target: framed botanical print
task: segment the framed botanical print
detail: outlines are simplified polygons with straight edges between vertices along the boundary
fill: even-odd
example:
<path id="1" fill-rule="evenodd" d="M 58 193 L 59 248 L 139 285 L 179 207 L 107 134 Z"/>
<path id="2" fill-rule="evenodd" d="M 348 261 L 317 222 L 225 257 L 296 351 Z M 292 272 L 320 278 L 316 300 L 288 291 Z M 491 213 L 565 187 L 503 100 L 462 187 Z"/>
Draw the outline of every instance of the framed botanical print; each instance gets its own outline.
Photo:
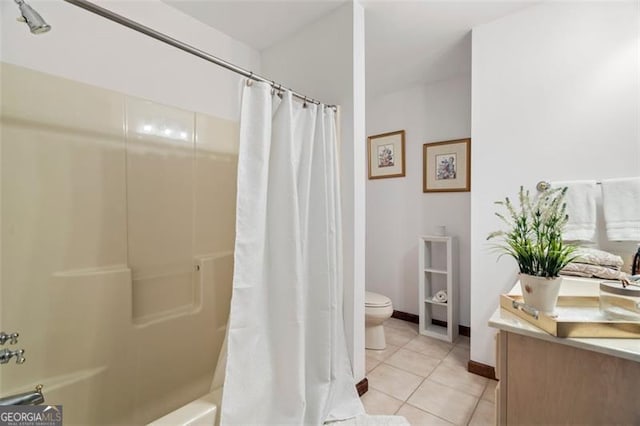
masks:
<path id="1" fill-rule="evenodd" d="M 368 147 L 369 179 L 375 179 L 399 177 L 405 176 L 405 130 L 391 132 L 368 137 Z"/>
<path id="2" fill-rule="evenodd" d="M 470 192 L 470 139 L 459 139 L 433 143 L 428 143 L 423 145 L 423 192 Z"/>

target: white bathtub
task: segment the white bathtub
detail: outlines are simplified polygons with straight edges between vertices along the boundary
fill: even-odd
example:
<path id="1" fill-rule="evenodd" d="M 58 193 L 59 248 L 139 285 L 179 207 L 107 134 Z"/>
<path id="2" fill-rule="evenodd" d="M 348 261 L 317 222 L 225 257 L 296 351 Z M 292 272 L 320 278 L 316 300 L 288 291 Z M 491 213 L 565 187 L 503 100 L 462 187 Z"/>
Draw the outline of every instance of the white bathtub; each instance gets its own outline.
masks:
<path id="1" fill-rule="evenodd" d="M 226 353 L 227 337 L 225 335 L 211 386 L 214 390 L 168 414 L 150 423 L 146 426 L 219 426 L 220 410 L 224 380 L 224 373 L 226 366 Z"/>
<path id="2" fill-rule="evenodd" d="M 218 389 L 198 399 L 193 401 L 157 420 L 146 426 L 210 426 L 219 425 L 219 409 L 221 398 L 222 390 Z M 410 423 L 403 416 L 383 416 L 362 414 L 353 418 L 341 421 L 331 422 L 332 425 L 341 426 L 410 426 Z"/>
<path id="3" fill-rule="evenodd" d="M 199 398 L 160 418 L 148 424 L 148 426 L 213 426 L 218 424 L 217 419 L 221 397 L 221 390 L 216 390 Z"/>

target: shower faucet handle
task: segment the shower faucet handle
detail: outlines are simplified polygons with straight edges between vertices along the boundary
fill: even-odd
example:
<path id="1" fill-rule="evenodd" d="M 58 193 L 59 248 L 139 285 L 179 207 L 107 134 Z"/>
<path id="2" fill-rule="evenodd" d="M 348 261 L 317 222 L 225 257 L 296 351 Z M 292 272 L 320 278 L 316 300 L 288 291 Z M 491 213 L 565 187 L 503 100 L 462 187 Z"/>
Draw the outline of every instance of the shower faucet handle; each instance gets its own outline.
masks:
<path id="1" fill-rule="evenodd" d="M 23 355 L 25 351 L 22 349 L 12 351 L 8 349 L 4 349 L 0 351 L 0 364 L 5 364 L 9 362 L 13 356 L 15 358 L 16 364 L 23 364 L 26 360 Z"/>
<path id="2" fill-rule="evenodd" d="M 26 360 L 26 359 L 23 355 L 25 350 L 21 349 L 13 352 L 16 358 L 16 364 L 23 364 Z"/>
<path id="3" fill-rule="evenodd" d="M 4 345 L 7 341 L 11 344 L 16 344 L 18 341 L 19 334 L 17 333 L 11 333 L 9 334 L 4 332 L 0 332 L 0 345 Z"/>

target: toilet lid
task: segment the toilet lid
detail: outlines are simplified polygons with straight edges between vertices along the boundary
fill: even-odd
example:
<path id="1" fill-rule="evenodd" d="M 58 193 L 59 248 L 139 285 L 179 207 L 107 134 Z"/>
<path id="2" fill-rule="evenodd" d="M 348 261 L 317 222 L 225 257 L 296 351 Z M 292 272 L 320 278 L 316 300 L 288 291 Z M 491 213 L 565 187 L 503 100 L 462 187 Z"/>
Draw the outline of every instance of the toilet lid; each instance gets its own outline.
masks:
<path id="1" fill-rule="evenodd" d="M 366 291 L 365 294 L 365 306 L 370 307 L 385 307 L 391 305 L 391 300 L 387 297 L 383 295 L 377 293 Z"/>

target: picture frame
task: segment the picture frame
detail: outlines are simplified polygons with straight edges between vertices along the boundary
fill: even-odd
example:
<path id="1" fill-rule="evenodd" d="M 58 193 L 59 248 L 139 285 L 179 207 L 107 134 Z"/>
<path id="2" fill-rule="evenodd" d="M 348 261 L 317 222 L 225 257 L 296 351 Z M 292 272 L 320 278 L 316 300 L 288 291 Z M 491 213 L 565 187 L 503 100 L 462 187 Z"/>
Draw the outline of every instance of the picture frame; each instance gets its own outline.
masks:
<path id="1" fill-rule="evenodd" d="M 423 193 L 444 192 L 469 192 L 471 187 L 471 146 L 471 139 L 468 138 L 431 143 L 423 144 Z"/>
<path id="2" fill-rule="evenodd" d="M 374 179 L 405 177 L 405 130 L 396 131 L 380 134 L 368 137 L 368 179 Z"/>

